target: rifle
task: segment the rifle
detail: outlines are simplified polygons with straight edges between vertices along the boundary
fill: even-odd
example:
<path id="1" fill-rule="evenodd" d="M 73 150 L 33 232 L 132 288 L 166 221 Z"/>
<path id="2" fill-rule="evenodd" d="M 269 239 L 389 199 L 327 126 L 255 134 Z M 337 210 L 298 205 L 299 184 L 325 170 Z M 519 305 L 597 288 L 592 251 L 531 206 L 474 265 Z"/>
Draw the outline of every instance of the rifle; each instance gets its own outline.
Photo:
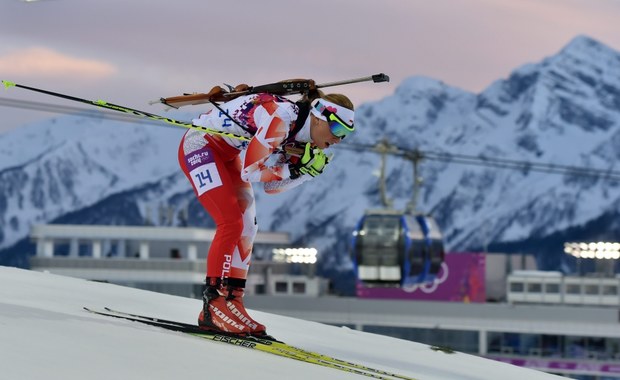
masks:
<path id="1" fill-rule="evenodd" d="M 375 83 L 384 82 L 389 82 L 389 77 L 385 74 L 381 73 L 375 75 L 353 79 L 326 83 L 317 85 L 314 80 L 308 79 L 292 79 L 264 85 L 254 86 L 250 86 L 246 84 L 242 84 L 235 86 L 226 85 L 228 90 L 218 86 L 213 87 L 208 93 L 195 93 L 163 98 L 150 102 L 150 104 L 162 103 L 169 107 L 177 108 L 188 105 L 198 105 L 198 104 L 223 102 L 231 100 L 243 95 L 262 93 L 269 93 L 282 96 L 298 94 L 306 94 L 317 89 L 348 84 L 370 81 Z"/>

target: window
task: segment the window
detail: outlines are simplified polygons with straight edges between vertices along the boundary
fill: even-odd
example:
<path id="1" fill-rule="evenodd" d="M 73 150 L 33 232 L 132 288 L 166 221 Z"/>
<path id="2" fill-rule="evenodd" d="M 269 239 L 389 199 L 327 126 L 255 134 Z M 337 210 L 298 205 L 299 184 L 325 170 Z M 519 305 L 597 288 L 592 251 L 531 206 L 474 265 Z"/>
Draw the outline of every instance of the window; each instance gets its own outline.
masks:
<path id="1" fill-rule="evenodd" d="M 529 283 L 527 287 L 528 294 L 529 293 L 541 293 L 542 291 L 542 284 L 538 283 Z"/>
<path id="2" fill-rule="evenodd" d="M 288 291 L 288 283 L 286 282 L 279 281 L 275 283 L 275 292 L 278 293 L 287 293 Z"/>
<path id="3" fill-rule="evenodd" d="M 599 293 L 599 287 L 600 286 L 591 284 L 592 285 L 585 285 L 585 294 L 590 295 L 598 295 Z"/>
<path id="4" fill-rule="evenodd" d="M 618 287 L 614 285 L 604 285 L 602 289 L 602 294 L 605 295 L 618 295 Z"/>
<path id="5" fill-rule="evenodd" d="M 170 258 L 175 259 L 181 259 L 182 257 L 179 249 L 175 248 L 174 248 L 170 250 Z"/>
<path id="6" fill-rule="evenodd" d="M 519 282 L 514 282 L 510 283 L 510 291 L 513 292 L 523 292 L 524 288 L 524 284 Z"/>
<path id="7" fill-rule="evenodd" d="M 294 294 L 305 294 L 306 292 L 306 283 L 304 282 L 294 282 L 293 285 L 293 289 L 292 289 Z"/>
<path id="8" fill-rule="evenodd" d="M 566 287 L 566 293 L 569 294 L 580 294 L 581 292 L 580 285 L 578 284 L 567 284 Z"/>
<path id="9" fill-rule="evenodd" d="M 561 350 L 563 343 L 563 336 L 555 335 L 541 335 L 541 347 L 543 356 L 552 357 L 559 357 L 562 355 Z"/>
<path id="10" fill-rule="evenodd" d="M 265 285 L 263 284 L 256 284 L 254 288 L 255 294 L 265 294 L 266 292 Z"/>
<path id="11" fill-rule="evenodd" d="M 490 331 L 488 332 L 487 333 L 487 338 L 488 352 L 491 353 L 498 353 L 502 352 L 501 350 L 502 346 L 502 342 L 503 334 L 499 332 L 494 332 Z"/>
<path id="12" fill-rule="evenodd" d="M 546 293 L 551 293 L 555 294 L 560 293 L 560 288 L 559 284 L 547 284 L 546 283 L 545 288 Z"/>

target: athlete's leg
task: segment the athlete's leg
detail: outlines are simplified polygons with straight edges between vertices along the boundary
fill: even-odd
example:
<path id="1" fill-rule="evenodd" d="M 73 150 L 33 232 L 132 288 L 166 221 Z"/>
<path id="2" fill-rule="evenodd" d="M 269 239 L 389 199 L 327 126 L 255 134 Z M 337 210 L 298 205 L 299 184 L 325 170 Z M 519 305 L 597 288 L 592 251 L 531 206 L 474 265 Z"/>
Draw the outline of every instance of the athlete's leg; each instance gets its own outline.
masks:
<path id="1" fill-rule="evenodd" d="M 232 266 L 230 276 L 232 278 L 246 280 L 251 258 L 253 243 L 258 229 L 256 221 L 256 210 L 253 190 L 251 184 L 241 180 L 241 161 L 238 157 L 237 159 L 226 163 L 227 170 L 231 175 L 231 181 L 236 193 L 239 209 L 242 215 L 242 231 L 238 242 L 233 254 Z"/>
<path id="2" fill-rule="evenodd" d="M 208 145 L 193 151 L 187 152 L 182 143 L 179 150 L 179 160 L 181 167 L 192 185 L 200 203 L 212 217 L 216 224 L 216 231 L 215 236 L 210 246 L 207 259 L 207 277 L 225 278 L 230 276 L 233 255 L 243 230 L 243 221 L 236 190 L 227 167 L 217 153 L 210 149 Z"/>
<path id="3" fill-rule="evenodd" d="M 205 328 L 244 334 L 265 332 L 265 327 L 252 319 L 248 314 L 243 305 L 244 290 L 254 237 L 256 233 L 254 198 L 251 185 L 240 180 L 241 163 L 238 157 L 230 161 L 226 162 L 207 145 L 197 147 L 182 142 L 179 151 L 179 161 L 182 169 L 190 181 L 201 204 L 213 218 L 217 227 L 215 236 L 209 250 L 207 261 L 207 274 L 206 289 L 203 295 L 204 305 L 199 317 L 199 324 Z M 196 149 L 187 149 L 188 145 Z"/>

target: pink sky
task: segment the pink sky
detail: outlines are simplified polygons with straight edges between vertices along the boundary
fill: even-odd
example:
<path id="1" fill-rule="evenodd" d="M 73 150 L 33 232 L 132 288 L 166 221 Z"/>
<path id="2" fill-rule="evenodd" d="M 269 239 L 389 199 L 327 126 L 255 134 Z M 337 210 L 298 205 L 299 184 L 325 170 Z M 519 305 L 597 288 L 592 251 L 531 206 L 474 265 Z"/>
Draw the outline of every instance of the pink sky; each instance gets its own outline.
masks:
<path id="1" fill-rule="evenodd" d="M 208 91 L 212 86 L 227 83 L 263 84 L 289 78 L 308 77 L 322 83 L 386 72 L 393 80 L 388 84 L 359 84 L 333 89 L 346 93 L 358 104 L 387 97 L 405 78 L 415 75 L 429 76 L 469 91 L 478 92 L 523 64 L 535 62 L 556 53 L 576 35 L 585 34 L 620 51 L 620 0 L 319 0 L 304 2 L 286 0 L 236 1 L 163 0 L 101 1 L 47 0 L 31 3 L 14 0 L 3 0 L 0 4 L 0 14 L 5 16 L 0 24 L 0 79 L 92 99 L 101 99 L 160 114 L 163 109 L 146 104 L 149 100 L 191 92 Z M 0 123 L 0 133 L 53 114 L 0 107 L 3 117 Z M 0 97 L 67 104 L 45 96 L 13 89 L 0 92 Z M 199 113 L 201 108 L 187 109 Z"/>

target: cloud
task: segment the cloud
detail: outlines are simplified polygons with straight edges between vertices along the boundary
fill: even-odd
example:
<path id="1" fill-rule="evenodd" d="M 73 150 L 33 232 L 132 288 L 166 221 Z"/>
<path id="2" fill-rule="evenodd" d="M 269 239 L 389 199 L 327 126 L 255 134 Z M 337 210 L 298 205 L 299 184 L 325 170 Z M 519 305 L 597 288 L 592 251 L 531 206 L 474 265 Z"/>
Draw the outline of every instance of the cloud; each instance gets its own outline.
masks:
<path id="1" fill-rule="evenodd" d="M 64 76 L 79 77 L 83 79 L 100 79 L 111 75 L 117 72 L 117 68 L 108 63 L 95 60 L 77 58 L 62 54 L 56 51 L 50 49 L 38 47 L 34 47 L 16 51 L 5 55 L 0 56 L 0 72 L 7 75 L 24 76 L 53 77 Z"/>

